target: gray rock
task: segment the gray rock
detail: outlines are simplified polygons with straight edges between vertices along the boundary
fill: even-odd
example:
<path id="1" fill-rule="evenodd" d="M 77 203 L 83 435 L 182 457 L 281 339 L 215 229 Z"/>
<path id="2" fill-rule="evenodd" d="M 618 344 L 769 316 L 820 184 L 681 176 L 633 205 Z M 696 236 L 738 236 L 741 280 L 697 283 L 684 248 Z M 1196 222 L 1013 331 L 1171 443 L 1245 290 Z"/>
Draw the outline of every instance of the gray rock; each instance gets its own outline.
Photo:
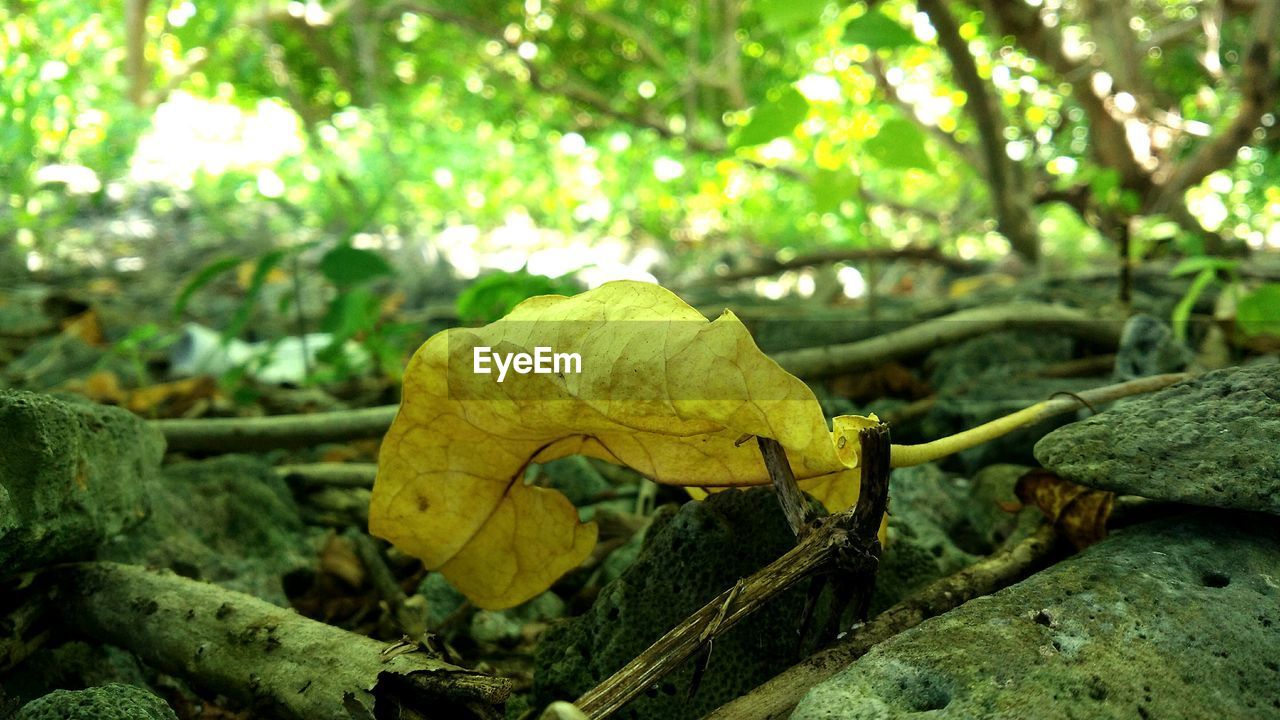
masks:
<path id="1" fill-rule="evenodd" d="M 1033 377 L 1037 367 L 1073 359 L 1076 342 L 1070 337 L 1011 331 L 981 336 L 931 353 L 927 364 L 934 369 L 931 378 L 940 398 L 921 423 L 921 431 L 926 438 L 934 439 L 955 434 L 1018 411 L 1061 392 L 1077 392 L 1104 384 L 1105 379 Z M 1030 448 L 1046 433 L 1070 421 L 1070 416 L 1058 416 L 1012 432 L 957 454 L 945 462 L 969 474 L 996 463 L 1035 464 Z"/>
<path id="2" fill-rule="evenodd" d="M 1177 340 L 1169 326 L 1158 318 L 1144 314 L 1138 314 L 1129 318 L 1123 328 L 1114 368 L 1115 379 L 1123 381 L 1153 375 L 1183 371 L 1194 358 L 1192 351 L 1183 343 Z"/>
<path id="3" fill-rule="evenodd" d="M 1222 369 L 1151 395 L 1135 398 L 1091 418 L 1055 430 L 1035 445 L 1035 456 L 1043 466 L 1074 482 L 1121 493 L 1210 506 L 1280 512 L 1280 364 Z"/>
<path id="4" fill-rule="evenodd" d="M 15 720 L 177 720 L 177 716 L 164 701 L 147 691 L 133 686 L 120 684 L 109 684 L 104 686 L 74 691 L 60 690 L 28 703 L 15 715 Z"/>
<path id="5" fill-rule="evenodd" d="M 98 559 L 168 568 L 183 576 L 206 580 L 283 606 L 288 604 L 283 584 L 286 575 L 313 571 L 317 555 L 311 539 L 318 531 L 304 526 L 294 499 L 283 479 L 268 464 L 254 457 L 230 455 L 207 460 L 174 464 L 164 468 L 162 481 L 156 485 L 153 515 L 135 531 L 116 538 L 102 549 Z"/>
<path id="6" fill-rule="evenodd" d="M 554 700 L 576 698 L 648 647 L 651 643 L 719 593 L 788 551 L 795 542 L 773 492 L 767 488 L 717 493 L 704 502 L 688 502 L 677 511 L 665 507 L 656 517 L 637 560 L 620 578 L 604 587 L 588 613 L 551 627 L 540 639 L 535 659 L 534 706 L 541 707 Z M 655 720 L 699 717 L 799 660 L 802 648 L 797 631 L 808 585 L 792 589 L 715 640 L 710 662 L 695 697 L 686 699 L 694 664 L 689 662 L 616 715 L 619 719 L 642 718 Z M 825 621 L 825 606 L 814 620 L 819 628 Z"/>
<path id="7" fill-rule="evenodd" d="M 571 456 L 539 465 L 539 471 L 546 476 L 546 485 L 560 491 L 576 506 L 588 505 L 606 493 L 613 489 L 612 485 L 600 474 L 587 458 L 580 456 Z"/>
<path id="8" fill-rule="evenodd" d="M 1028 468 L 1012 465 L 1000 465 L 985 469 L 970 479 L 943 472 L 934 463 L 920 466 L 895 470 L 891 478 L 889 530 L 872 601 L 872 613 L 883 610 L 929 583 L 958 571 L 992 552 L 1007 540 L 1020 538 L 1032 530 L 1040 518 L 1038 511 L 1029 508 L 1015 514 L 999 508 L 998 501 L 1014 501 L 1013 485 Z"/>
<path id="9" fill-rule="evenodd" d="M 892 638 L 808 693 L 792 716 L 793 720 L 887 718 L 1280 718 L 1280 524 L 1263 515 L 1204 512 L 1197 515 L 1140 525 L 1118 533 L 1082 553 L 1001 592 L 971 602 Z"/>
<path id="10" fill-rule="evenodd" d="M 5 713 L 5 697 L 15 702 L 10 712 L 14 712 L 25 703 L 46 695 L 56 690 L 79 689 L 117 683 L 144 688 L 154 687 L 155 673 L 141 664 L 133 654 L 114 645 L 72 641 L 40 648 L 3 676 L 0 693 L 0 718 L 11 717 Z M 171 686 L 176 680 L 170 677 L 167 681 Z"/>
<path id="11" fill-rule="evenodd" d="M 417 594 L 425 600 L 427 611 L 427 619 L 428 629 L 434 632 L 440 632 L 443 622 L 467 602 L 465 596 L 450 584 L 441 572 L 429 572 L 418 585 Z"/>
<path id="12" fill-rule="evenodd" d="M 439 632 L 445 620 L 462 607 L 466 600 L 465 596 L 450 584 L 441 572 L 429 572 L 418 585 L 417 594 L 423 598 L 426 604 L 428 629 L 434 632 Z"/>
<path id="13" fill-rule="evenodd" d="M 0 577 L 64 560 L 88 558 L 103 540 L 133 525 L 146 516 L 165 447 L 162 434 L 125 410 L 81 402 L 67 402 L 45 395 L 8 391 L 0 393 L 0 528 Z"/>
<path id="14" fill-rule="evenodd" d="M 517 607 L 502 611 L 481 610 L 472 616 L 470 627 L 471 638 L 479 643 L 510 646 L 516 644 L 523 638 L 525 627 L 531 623 L 543 623 L 562 617 L 565 612 L 566 606 L 563 600 L 553 592 L 547 591 Z"/>

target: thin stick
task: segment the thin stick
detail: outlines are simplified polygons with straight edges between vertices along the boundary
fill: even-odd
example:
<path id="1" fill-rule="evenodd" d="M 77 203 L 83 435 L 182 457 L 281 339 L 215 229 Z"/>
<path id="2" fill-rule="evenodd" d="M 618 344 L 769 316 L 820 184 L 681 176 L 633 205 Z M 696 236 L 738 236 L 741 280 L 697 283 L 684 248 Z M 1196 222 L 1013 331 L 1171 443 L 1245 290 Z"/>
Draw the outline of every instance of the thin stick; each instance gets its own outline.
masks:
<path id="1" fill-rule="evenodd" d="M 820 520 L 814 530 L 804 535 L 797 546 L 764 568 L 717 596 L 658 640 L 625 666 L 573 703 L 593 720 L 608 717 L 678 667 L 700 649 L 704 642 L 722 634 L 748 615 L 800 580 L 831 568 L 838 560 L 855 556 L 878 543 L 876 536 L 886 491 L 864 491 L 869 487 L 887 487 L 888 463 L 864 459 L 885 456 L 888 451 L 888 426 L 881 425 L 861 431 L 864 462 L 862 485 L 864 489 L 855 508 Z M 859 517 L 877 517 L 866 537 L 854 536 L 854 528 L 863 526 Z M 867 474 L 880 470 L 885 477 L 873 478 Z M 870 506 L 877 498 L 882 502 L 878 510 Z"/>
<path id="2" fill-rule="evenodd" d="M 159 671 L 183 677 L 212 692 L 223 694 L 268 716 L 289 720 L 349 720 L 353 717 L 373 717 L 375 706 L 388 717 L 497 718 L 511 688 L 510 681 L 459 668 L 423 652 L 391 652 L 394 646 L 311 619 L 248 595 L 162 571 L 115 563 L 93 562 L 53 567 L 39 577 L 47 586 L 46 606 L 54 622 L 75 633 L 130 650 Z"/>
<path id="3" fill-rule="evenodd" d="M 376 475 L 377 467 L 375 463 L 308 463 L 276 466 L 275 472 L 289 482 L 307 487 L 372 487 Z"/>
<path id="4" fill-rule="evenodd" d="M 757 436 L 757 441 L 767 469 L 785 516 L 794 536 L 798 538 L 807 532 L 813 517 L 809 510 L 808 502 L 798 486 L 784 448 L 775 439 Z"/>
<path id="5" fill-rule="evenodd" d="M 779 352 L 772 356 L 785 370 L 802 377 L 818 377 L 870 368 L 887 361 L 918 354 L 962 340 L 992 332 L 1014 329 L 1027 329 L 1050 333 L 1066 334 L 1095 342 L 1111 348 L 1118 346 L 1123 320 L 1108 321 L 1086 312 L 1063 306 L 1034 303 L 1015 303 L 962 311 L 925 321 L 900 330 L 857 342 Z"/>
<path id="6" fill-rule="evenodd" d="M 227 452 L 311 446 L 321 443 L 380 437 L 387 431 L 400 406 L 381 406 L 372 408 L 308 414 L 250 418 L 226 418 L 150 421 L 165 434 L 169 450 Z"/>
<path id="7" fill-rule="evenodd" d="M 1092 407 L 1128 396 L 1156 391 L 1190 378 L 1189 373 L 1175 373 L 1147 377 L 1083 391 L 1069 396 L 1058 396 L 984 424 L 938 440 L 916 445 L 894 445 L 892 449 L 892 467 L 906 467 L 931 462 L 989 441 L 1017 429 L 1033 425 L 1053 416 L 1077 410 L 1084 406 Z"/>
<path id="8" fill-rule="evenodd" d="M 937 264 L 959 272 L 971 273 L 982 269 L 982 264 L 947 255 L 935 248 L 925 247 L 910 247 L 900 249 L 878 248 L 850 250 L 826 250 L 783 260 L 775 256 L 759 259 L 749 268 L 703 278 L 690 284 L 689 288 L 695 288 L 734 282 L 741 280 L 780 273 L 785 270 L 843 262 L 855 262 L 903 260 Z"/>
<path id="9" fill-rule="evenodd" d="M 786 717 L 800 700 L 812 687 L 840 671 L 878 644 L 930 618 L 948 611 L 974 598 L 990 594 L 1026 576 L 1052 553 L 1056 545 L 1057 533 L 1051 525 L 1044 524 L 1029 537 L 927 587 L 893 606 L 830 647 L 813 655 L 742 696 L 722 706 L 708 715 L 702 720 L 760 720 Z"/>
<path id="10" fill-rule="evenodd" d="M 363 531 L 350 528 L 346 535 L 352 542 L 357 556 L 366 570 L 370 582 L 385 602 L 391 618 L 402 633 L 414 642 L 423 642 L 428 632 L 427 607 L 422 596 L 408 597 L 395 578 L 375 540 Z"/>

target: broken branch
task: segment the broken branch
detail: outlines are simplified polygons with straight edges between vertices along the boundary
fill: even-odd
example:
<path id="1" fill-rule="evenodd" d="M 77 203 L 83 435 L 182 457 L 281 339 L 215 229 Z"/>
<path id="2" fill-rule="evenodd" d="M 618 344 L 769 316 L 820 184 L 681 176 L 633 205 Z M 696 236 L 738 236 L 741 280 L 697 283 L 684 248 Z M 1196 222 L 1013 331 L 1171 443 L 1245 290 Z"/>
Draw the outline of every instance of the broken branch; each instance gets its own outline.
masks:
<path id="1" fill-rule="evenodd" d="M 1053 526 L 1043 525 L 1033 534 L 1015 545 L 1006 547 L 985 559 L 931 585 L 893 606 L 830 647 L 820 651 L 742 696 L 722 706 L 706 716 L 703 720 L 757 720 L 786 717 L 805 694 L 814 686 L 839 672 L 879 643 L 919 624 L 927 619 L 946 612 L 974 598 L 990 594 L 1023 578 L 1048 557 L 1056 545 L 1057 536 Z"/>
<path id="2" fill-rule="evenodd" d="M 48 584 L 47 607 L 64 625 L 85 636 L 128 649 L 156 669 L 185 678 L 210 691 L 223 694 L 270 716 L 293 720 L 349 720 L 353 717 L 380 717 L 431 718 L 497 718 L 510 690 L 510 682 L 453 666 L 423 652 L 390 653 L 388 644 L 316 621 L 248 595 L 162 571 L 115 563 L 95 562 L 60 566 L 43 573 L 40 579 Z"/>
<path id="3" fill-rule="evenodd" d="M 887 498 L 889 434 L 887 426 L 882 424 L 863 430 L 860 434 L 863 463 L 862 492 L 855 508 L 822 519 L 792 550 L 713 599 L 662 637 L 629 663 L 577 700 L 574 705 L 593 720 L 608 717 L 694 655 L 707 641 L 715 638 L 798 581 L 833 568 L 845 569 L 839 563 L 858 558 L 874 558 L 878 548 L 877 532 Z"/>

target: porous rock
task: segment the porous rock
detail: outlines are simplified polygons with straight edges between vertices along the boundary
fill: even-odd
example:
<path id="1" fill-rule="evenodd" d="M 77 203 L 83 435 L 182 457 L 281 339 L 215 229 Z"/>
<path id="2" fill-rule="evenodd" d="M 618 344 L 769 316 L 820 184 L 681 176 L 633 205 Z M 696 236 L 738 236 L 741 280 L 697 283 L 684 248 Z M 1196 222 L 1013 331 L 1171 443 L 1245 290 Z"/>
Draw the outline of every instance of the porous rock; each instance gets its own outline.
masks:
<path id="1" fill-rule="evenodd" d="M 796 544 L 775 496 L 768 487 L 717 493 L 704 502 L 688 502 L 676 512 L 660 511 L 636 560 L 618 579 L 604 587 L 588 613 L 551 627 L 540 641 L 535 660 L 534 705 L 544 707 L 553 700 L 573 700 L 631 660 L 650 644 L 718 594 L 786 552 Z M 801 659 L 798 632 L 807 586 L 802 582 L 716 639 L 708 667 L 693 699 L 685 698 L 694 671 L 691 661 L 614 716 L 620 718 L 683 719 L 701 716 Z M 821 626 L 825 618 L 819 617 L 814 625 Z"/>
<path id="2" fill-rule="evenodd" d="M 250 456 L 230 455 L 206 460 L 178 463 L 166 467 L 156 487 L 151 516 L 139 528 L 104 545 L 97 559 L 167 568 L 183 576 L 209 581 L 281 605 L 288 605 L 284 584 L 287 575 L 312 571 L 316 563 L 313 540 L 319 531 L 304 526 L 295 501 L 284 480 L 266 462 Z"/>
<path id="3" fill-rule="evenodd" d="M 896 718 L 1200 718 L 1273 718 L 1280 715 L 1280 525 L 1266 515 L 1204 511 L 1195 515 L 1139 525 L 1120 532 L 1080 554 L 1003 591 L 970 602 L 888 640 L 807 694 L 792 715 L 792 720 Z"/>
<path id="4" fill-rule="evenodd" d="M 1035 456 L 1043 466 L 1074 482 L 1120 493 L 1208 506 L 1280 512 L 1280 363 L 1218 370 L 1152 394 L 1131 399 L 1093 417 L 1055 430 L 1035 445 Z"/>
<path id="5" fill-rule="evenodd" d="M 126 410 L 25 392 L 0 392 L 0 516 L 0 577 L 66 560 L 87 558 L 105 539 L 141 521 L 147 514 L 165 445 L 163 435 Z"/>
<path id="6" fill-rule="evenodd" d="M 147 691 L 137 687 L 121 684 L 110 684 L 76 691 L 59 690 L 29 703 L 17 712 L 14 720 L 177 720 L 177 716 L 164 701 Z"/>

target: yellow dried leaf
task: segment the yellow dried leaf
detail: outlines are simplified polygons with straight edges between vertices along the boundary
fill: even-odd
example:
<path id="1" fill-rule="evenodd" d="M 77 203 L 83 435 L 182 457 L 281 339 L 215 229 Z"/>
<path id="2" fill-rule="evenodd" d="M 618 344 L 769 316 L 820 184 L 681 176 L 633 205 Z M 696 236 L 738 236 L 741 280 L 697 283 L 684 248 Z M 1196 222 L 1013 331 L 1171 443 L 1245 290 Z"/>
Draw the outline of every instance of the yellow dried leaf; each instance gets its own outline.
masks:
<path id="1" fill-rule="evenodd" d="M 858 431 L 874 420 L 838 417 L 832 433 L 811 390 L 758 349 L 743 324 L 729 311 L 711 323 L 672 293 L 656 285 L 621 280 L 574 297 L 542 296 L 522 302 L 506 318 L 479 329 L 452 329 L 433 336 L 414 355 L 405 373 L 402 406 L 382 445 L 370 512 L 370 531 L 439 570 L 478 607 L 511 607 L 538 594 L 588 556 L 596 541 L 595 525 L 579 523 L 576 509 L 560 492 L 524 483 L 528 464 L 581 453 L 627 466 L 663 484 L 708 488 L 769 484 L 769 477 L 755 442 L 737 443 L 743 436 L 771 436 L 785 448 L 800 485 L 834 511 L 852 506 L 858 495 Z M 580 373 L 508 374 L 503 382 L 471 371 L 476 347 L 532 353 L 537 346 L 581 355 Z"/>

